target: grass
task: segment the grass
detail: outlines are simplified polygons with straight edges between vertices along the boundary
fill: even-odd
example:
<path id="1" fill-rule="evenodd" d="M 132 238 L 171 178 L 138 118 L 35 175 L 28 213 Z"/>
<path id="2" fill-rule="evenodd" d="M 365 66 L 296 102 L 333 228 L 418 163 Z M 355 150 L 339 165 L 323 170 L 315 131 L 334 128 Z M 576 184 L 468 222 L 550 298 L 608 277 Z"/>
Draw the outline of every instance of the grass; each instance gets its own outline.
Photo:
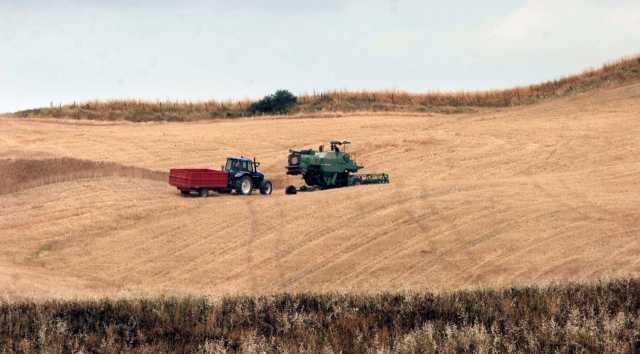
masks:
<path id="1" fill-rule="evenodd" d="M 380 111 L 462 113 L 485 107 L 505 107 L 535 103 L 542 100 L 566 96 L 602 87 L 640 80 L 640 56 L 621 59 L 607 64 L 599 68 L 588 70 L 582 73 L 538 84 L 508 89 L 473 92 L 433 93 L 411 93 L 400 91 L 357 92 L 335 91 L 299 96 L 296 105 L 290 110 L 290 114 L 329 112 Z M 105 120 L 126 120 L 135 122 L 154 121 L 187 121 L 234 118 L 254 115 L 251 109 L 252 101 L 223 102 L 214 100 L 203 102 L 187 102 L 124 100 L 96 101 L 23 110 L 14 114 L 20 117 L 45 117 Z"/>
<path id="2" fill-rule="evenodd" d="M 333 352 L 356 353 L 390 352 L 411 353 L 435 352 L 444 353 L 468 352 L 491 353 L 634 353 L 640 351 L 640 279 L 605 281 L 593 284 L 573 284 L 491 290 L 459 291 L 441 294 L 430 293 L 361 295 L 327 294 L 286 294 L 256 297 L 228 297 L 217 300 L 201 298 L 167 298 L 118 300 L 25 302 L 0 304 L 0 352 L 104 352 L 109 353 L 130 352 L 143 353 L 198 352 L 204 353 L 235 352 L 251 353 L 262 352 L 296 353 L 301 352 Z"/>

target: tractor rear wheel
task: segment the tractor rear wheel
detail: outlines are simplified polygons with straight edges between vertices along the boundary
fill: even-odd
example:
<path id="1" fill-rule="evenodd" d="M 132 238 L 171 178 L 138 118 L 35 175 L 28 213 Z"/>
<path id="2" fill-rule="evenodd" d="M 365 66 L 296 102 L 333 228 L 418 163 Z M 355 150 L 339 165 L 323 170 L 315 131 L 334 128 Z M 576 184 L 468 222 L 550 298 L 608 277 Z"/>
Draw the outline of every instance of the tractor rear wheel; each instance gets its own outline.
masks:
<path id="1" fill-rule="evenodd" d="M 246 176 L 241 177 L 236 183 L 235 190 L 236 188 L 236 193 L 242 195 L 249 195 L 252 193 L 253 189 L 253 184 L 250 176 L 244 175 Z"/>
<path id="2" fill-rule="evenodd" d="M 267 180 L 263 180 L 260 185 L 260 193 L 264 195 L 270 195 L 272 192 L 272 184 L 271 182 Z"/>

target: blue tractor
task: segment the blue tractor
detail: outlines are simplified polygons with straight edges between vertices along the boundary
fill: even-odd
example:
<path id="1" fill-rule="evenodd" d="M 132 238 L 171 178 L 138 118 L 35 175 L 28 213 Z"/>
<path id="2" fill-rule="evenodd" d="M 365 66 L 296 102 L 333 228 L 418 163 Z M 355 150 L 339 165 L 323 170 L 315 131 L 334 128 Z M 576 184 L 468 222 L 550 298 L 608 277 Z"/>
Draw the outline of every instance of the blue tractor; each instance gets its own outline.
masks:
<path id="1" fill-rule="evenodd" d="M 229 174 L 228 182 L 229 190 L 234 189 L 238 194 L 247 195 L 251 194 L 254 189 L 259 189 L 261 194 L 269 195 L 272 191 L 272 183 L 265 178 L 264 174 L 263 174 L 256 169 L 261 165 L 254 158 L 253 160 L 243 157 L 229 157 L 223 169 L 223 171 Z"/>

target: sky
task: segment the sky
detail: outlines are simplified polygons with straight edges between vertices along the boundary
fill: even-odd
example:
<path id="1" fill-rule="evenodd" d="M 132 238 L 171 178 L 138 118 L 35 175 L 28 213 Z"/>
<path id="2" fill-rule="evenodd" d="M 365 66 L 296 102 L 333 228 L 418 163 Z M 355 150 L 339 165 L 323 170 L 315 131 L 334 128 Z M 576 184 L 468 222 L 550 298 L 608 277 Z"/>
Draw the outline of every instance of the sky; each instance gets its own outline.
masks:
<path id="1" fill-rule="evenodd" d="M 299 94 L 333 90 L 379 90 L 394 89 L 415 92 L 454 91 L 504 88 L 535 83 L 582 71 L 625 56 L 640 54 L 640 0 L 494 0 L 472 1 L 388 0 L 335 0 L 313 1 L 291 0 L 205 0 L 189 1 L 152 0 L 0 0 L 0 112 L 98 99 L 207 100 L 255 99 L 283 88 Z"/>

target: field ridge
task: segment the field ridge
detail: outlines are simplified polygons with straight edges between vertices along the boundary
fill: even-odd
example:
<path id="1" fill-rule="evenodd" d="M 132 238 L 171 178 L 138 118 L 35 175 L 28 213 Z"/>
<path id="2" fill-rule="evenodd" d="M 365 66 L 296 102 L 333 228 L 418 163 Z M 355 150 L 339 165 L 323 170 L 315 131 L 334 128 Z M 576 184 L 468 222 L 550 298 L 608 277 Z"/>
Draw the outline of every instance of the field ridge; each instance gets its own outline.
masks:
<path id="1" fill-rule="evenodd" d="M 109 177 L 118 177 L 139 178 L 160 181 L 166 181 L 168 177 L 167 172 L 132 166 L 128 166 L 112 162 L 87 160 L 65 157 L 60 158 L 38 159 L 0 159 L 0 178 L 3 182 L 0 186 L 0 195 L 24 190 L 49 184 L 65 182 L 86 178 Z"/>
<path id="2" fill-rule="evenodd" d="M 600 88 L 640 81 L 640 55 L 617 60 L 595 69 L 590 69 L 578 74 L 536 84 L 507 89 L 467 92 L 454 92 L 410 93 L 396 90 L 378 91 L 333 91 L 310 94 L 300 96 L 289 114 L 325 112 L 353 112 L 358 111 L 381 112 L 416 112 L 461 113 L 472 112 L 480 108 L 497 108 L 531 104 L 554 98 L 569 96 Z M 211 100 L 203 102 L 157 101 L 134 100 L 111 100 L 107 101 L 93 101 L 22 110 L 13 114 L 18 117 L 44 117 L 103 120 L 124 120 L 137 122 L 154 121 L 188 121 L 244 117 L 254 115 L 249 107 L 255 102 L 250 100 L 236 101 L 221 101 Z"/>

